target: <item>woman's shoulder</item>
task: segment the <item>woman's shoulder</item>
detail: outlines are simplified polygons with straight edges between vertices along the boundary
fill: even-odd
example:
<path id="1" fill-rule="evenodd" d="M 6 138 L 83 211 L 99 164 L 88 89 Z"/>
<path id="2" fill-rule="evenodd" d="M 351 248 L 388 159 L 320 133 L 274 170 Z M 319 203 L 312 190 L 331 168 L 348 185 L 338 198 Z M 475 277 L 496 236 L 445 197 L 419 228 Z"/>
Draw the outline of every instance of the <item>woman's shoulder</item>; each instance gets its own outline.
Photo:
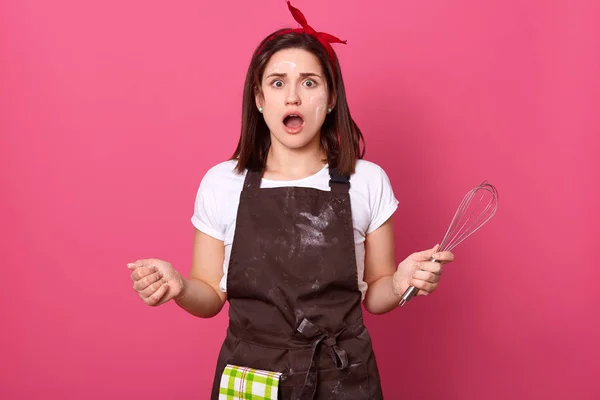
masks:
<path id="1" fill-rule="evenodd" d="M 381 191 L 391 187 L 391 182 L 387 173 L 381 166 L 374 162 L 361 159 L 357 161 L 355 168 L 355 172 L 351 179 L 352 185 L 357 191 L 364 192 L 369 196 L 373 194 L 380 193 Z"/>
<path id="2" fill-rule="evenodd" d="M 211 176 L 215 175 L 219 176 L 228 175 L 236 175 L 238 174 L 236 170 L 237 164 L 237 160 L 229 159 L 218 163 L 209 168 L 207 172 L 206 171 L 206 176 Z"/>
<path id="3" fill-rule="evenodd" d="M 355 165 L 355 171 L 354 175 L 360 178 L 372 178 L 377 176 L 386 175 L 385 171 L 381 166 L 374 162 L 363 159 L 358 159 Z"/>
<path id="4" fill-rule="evenodd" d="M 201 186 L 206 186 L 224 188 L 235 188 L 238 186 L 242 187 L 246 172 L 240 173 L 236 170 L 237 164 L 237 160 L 225 160 L 209 168 L 202 179 Z"/>

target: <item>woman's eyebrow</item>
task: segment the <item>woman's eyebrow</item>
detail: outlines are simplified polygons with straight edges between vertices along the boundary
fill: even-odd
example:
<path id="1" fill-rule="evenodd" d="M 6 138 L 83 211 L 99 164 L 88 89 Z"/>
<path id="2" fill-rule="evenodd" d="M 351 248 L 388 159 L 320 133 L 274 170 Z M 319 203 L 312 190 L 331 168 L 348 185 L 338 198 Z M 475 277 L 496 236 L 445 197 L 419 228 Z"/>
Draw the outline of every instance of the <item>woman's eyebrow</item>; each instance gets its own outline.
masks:
<path id="1" fill-rule="evenodd" d="M 288 75 L 285 73 L 273 73 L 269 74 L 266 78 L 275 77 L 284 77 Z"/>
<path id="2" fill-rule="evenodd" d="M 311 77 L 313 76 L 321 78 L 318 74 L 310 72 L 305 72 L 307 73 L 300 73 L 298 74 L 302 77 Z M 276 77 L 286 77 L 287 75 L 287 73 L 271 73 L 265 78 Z"/>

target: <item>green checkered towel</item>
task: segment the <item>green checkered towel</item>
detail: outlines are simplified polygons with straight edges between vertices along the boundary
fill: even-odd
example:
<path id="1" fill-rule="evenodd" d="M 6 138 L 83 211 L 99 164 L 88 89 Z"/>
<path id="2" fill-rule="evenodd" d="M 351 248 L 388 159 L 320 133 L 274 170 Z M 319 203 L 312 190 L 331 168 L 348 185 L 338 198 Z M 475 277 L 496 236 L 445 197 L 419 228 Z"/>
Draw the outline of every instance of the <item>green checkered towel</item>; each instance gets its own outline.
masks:
<path id="1" fill-rule="evenodd" d="M 228 364 L 225 368 L 221 378 L 219 394 L 219 400 L 276 400 L 278 396 L 278 386 L 281 373 L 242 367 Z"/>

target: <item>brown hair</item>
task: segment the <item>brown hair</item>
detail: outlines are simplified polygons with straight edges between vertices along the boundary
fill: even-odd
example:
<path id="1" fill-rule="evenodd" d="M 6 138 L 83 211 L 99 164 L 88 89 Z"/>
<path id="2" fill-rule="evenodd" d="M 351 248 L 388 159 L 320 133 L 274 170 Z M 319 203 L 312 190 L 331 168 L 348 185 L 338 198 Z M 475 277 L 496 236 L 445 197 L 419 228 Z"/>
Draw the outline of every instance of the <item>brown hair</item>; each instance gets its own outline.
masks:
<path id="1" fill-rule="evenodd" d="M 341 71 L 337 57 L 334 52 L 335 62 L 331 60 L 326 50 L 317 39 L 310 35 L 303 33 L 292 33 L 278 34 L 281 30 L 275 32 L 273 37 L 267 41 L 273 34 L 266 37 L 257 47 L 253 54 L 246 76 L 243 95 L 241 133 L 237 147 L 232 158 L 238 160 L 236 170 L 241 173 L 247 168 L 252 170 L 264 168 L 271 142 L 270 131 L 260 113 L 256 108 L 255 95 L 260 91 L 262 76 L 269 60 L 277 51 L 288 48 L 299 48 L 310 52 L 317 57 L 325 74 L 329 91 L 330 102 L 335 98 L 335 106 L 331 113 L 327 115 L 321 129 L 321 143 L 327 154 L 327 160 L 330 166 L 337 169 L 339 175 L 350 175 L 354 173 L 356 160 L 364 157 L 365 145 L 363 135 L 351 116 L 347 102 Z"/>

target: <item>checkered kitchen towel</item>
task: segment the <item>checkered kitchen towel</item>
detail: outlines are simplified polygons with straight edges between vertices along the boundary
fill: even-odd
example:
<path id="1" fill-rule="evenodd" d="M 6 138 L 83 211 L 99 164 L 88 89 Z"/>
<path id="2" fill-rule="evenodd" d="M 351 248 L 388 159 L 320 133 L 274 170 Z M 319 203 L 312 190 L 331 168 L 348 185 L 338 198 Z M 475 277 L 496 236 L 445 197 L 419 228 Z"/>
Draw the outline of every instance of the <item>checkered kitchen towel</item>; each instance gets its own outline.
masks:
<path id="1" fill-rule="evenodd" d="M 221 378 L 219 394 L 219 400 L 276 400 L 278 395 L 278 386 L 281 373 L 236 366 L 228 364 L 225 368 Z"/>

